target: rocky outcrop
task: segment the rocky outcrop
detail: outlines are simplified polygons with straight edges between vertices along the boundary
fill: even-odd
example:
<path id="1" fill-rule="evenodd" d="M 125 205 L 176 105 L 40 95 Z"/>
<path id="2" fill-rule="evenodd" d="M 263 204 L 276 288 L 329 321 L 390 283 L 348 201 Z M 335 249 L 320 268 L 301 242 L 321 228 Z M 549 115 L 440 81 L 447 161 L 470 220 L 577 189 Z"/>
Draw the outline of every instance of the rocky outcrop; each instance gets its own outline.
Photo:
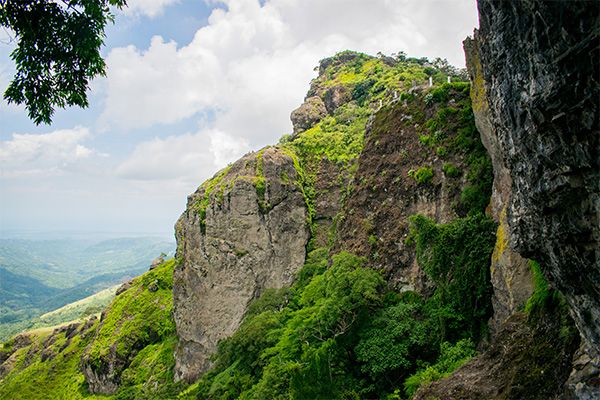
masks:
<path id="1" fill-rule="evenodd" d="M 148 346 L 152 346 L 164 341 L 174 335 L 175 328 L 172 318 L 172 300 L 174 260 L 170 260 L 131 280 L 122 291 L 102 313 L 100 319 L 92 332 L 93 336 L 85 346 L 80 346 L 82 352 L 79 366 L 85 378 L 90 393 L 113 394 L 118 391 L 127 375 L 126 371 L 132 364 L 137 356 Z M 68 338 L 70 332 L 66 332 Z"/>
<path id="2" fill-rule="evenodd" d="M 510 247 L 510 239 L 511 235 L 506 216 L 506 209 L 511 197 L 511 189 L 512 181 L 509 170 L 505 163 L 501 146 L 494 126 L 492 122 L 482 68 L 476 43 L 471 38 L 467 38 L 464 43 L 467 64 L 471 82 L 471 89 L 470 93 L 476 125 L 481 137 L 482 142 L 491 158 L 494 176 L 490 209 L 491 216 L 499 223 L 496 236 L 497 240 L 491 260 L 490 269 L 491 282 L 493 287 L 492 301 L 494 313 L 490 322 L 490 328 L 492 336 L 499 330 L 504 322 L 514 313 L 523 309 L 527 300 L 533 292 L 533 281 L 531 271 L 527 260 Z"/>
<path id="3" fill-rule="evenodd" d="M 579 331 L 596 353 L 600 350 L 600 135 L 598 112 L 600 93 L 598 82 L 599 59 L 598 36 L 600 28 L 599 2 L 547 2 L 539 0 L 526 0 L 515 3 L 479 0 L 480 28 L 473 45 L 477 50 L 483 80 L 473 82 L 486 88 L 481 97 L 489 106 L 489 123 L 494 129 L 488 148 L 493 158 L 507 169 L 510 192 L 506 212 L 511 247 L 522 256 L 538 260 L 551 283 L 565 295 Z"/>
<path id="4" fill-rule="evenodd" d="M 571 357 L 578 343 L 578 336 L 568 316 L 561 318 L 551 314 L 544 315 L 533 325 L 528 323 L 523 313 L 514 313 L 503 325 L 491 347 L 485 352 L 460 368 L 449 377 L 433 383 L 420 389 L 413 399 L 418 400 L 438 399 L 443 400 L 465 399 L 474 400 L 511 399 L 556 399 L 556 394 L 562 392 L 562 384 L 568 377 L 571 367 Z"/>
<path id="5" fill-rule="evenodd" d="M 573 369 L 565 385 L 565 398 L 569 400 L 594 400 L 600 398 L 600 355 L 595 353 L 584 341 L 575 354 L 573 360 L 572 367 Z"/>
<path id="6" fill-rule="evenodd" d="M 323 101 L 319 96 L 313 96 L 306 99 L 302 105 L 291 113 L 291 119 L 293 127 L 294 136 L 312 127 L 327 115 L 327 110 Z"/>
<path id="7" fill-rule="evenodd" d="M 470 115 L 470 104 L 467 86 L 454 88 L 446 87 L 443 91 L 445 100 L 437 102 L 427 101 L 428 92 L 417 91 L 405 100 L 398 100 L 384 106 L 374 114 L 368 126 L 363 150 L 358 160 L 358 167 L 350 193 L 347 198 L 339 220 L 335 247 L 338 251 L 343 249 L 369 258 L 369 265 L 385 272 L 390 284 L 398 290 L 415 290 L 422 293 L 428 288 L 423 271 L 416 263 L 414 247 L 406 244 L 409 233 L 409 215 L 422 214 L 439 223 L 447 223 L 465 213 L 461 203 L 461 193 L 469 184 L 470 167 L 468 161 L 470 155 L 479 152 L 485 165 L 485 150 L 478 144 L 479 148 L 466 150 L 455 144 L 458 140 L 459 132 L 470 132 L 479 143 L 472 119 L 462 118 L 461 114 Z M 444 116 L 444 123 L 437 127 L 435 122 L 440 115 Z M 432 176 L 426 177 L 428 171 Z"/>
<path id="8" fill-rule="evenodd" d="M 600 396 L 598 344 L 600 298 L 598 225 L 599 209 L 599 175 L 598 84 L 593 72 L 598 70 L 598 4 L 536 1 L 531 0 L 514 3 L 479 0 L 480 26 L 473 39 L 467 39 L 464 44 L 472 86 L 471 93 L 476 124 L 494 165 L 494 179 L 491 213 L 499 223 L 496 246 L 491 261 L 494 315 L 491 321 L 493 340 L 489 349 L 449 377 L 419 392 L 418 399 L 436 395 L 442 398 L 543 398 L 559 396 L 571 399 L 591 399 Z M 545 311 L 544 322 L 526 321 L 519 312 L 534 288 L 526 257 L 538 260 L 551 284 L 565 295 L 578 328 L 584 338 L 578 351 L 573 356 L 573 347 L 561 345 L 550 326 L 551 319 L 564 318 L 564 307 Z M 546 341 L 562 351 L 560 366 L 549 359 L 536 359 L 537 367 L 526 362 L 527 357 L 534 358 L 541 353 L 530 349 Z M 531 374 L 539 370 L 552 372 L 553 376 L 536 377 Z M 530 379 L 523 383 L 514 372 L 519 370 Z M 531 337 L 536 341 L 527 345 Z"/>
<path id="9" fill-rule="evenodd" d="M 187 208 L 176 224 L 178 264 L 174 276 L 174 314 L 179 340 L 176 352 L 176 379 L 192 381 L 211 366 L 210 357 L 216 349 L 217 342 L 235 332 L 245 314 L 248 303 L 260 295 L 265 288 L 279 288 L 291 285 L 296 273 L 304 263 L 306 245 L 309 238 L 306 203 L 292 157 L 283 149 L 267 148 L 257 153 L 252 153 L 239 160 L 207 182 L 188 198 Z"/>

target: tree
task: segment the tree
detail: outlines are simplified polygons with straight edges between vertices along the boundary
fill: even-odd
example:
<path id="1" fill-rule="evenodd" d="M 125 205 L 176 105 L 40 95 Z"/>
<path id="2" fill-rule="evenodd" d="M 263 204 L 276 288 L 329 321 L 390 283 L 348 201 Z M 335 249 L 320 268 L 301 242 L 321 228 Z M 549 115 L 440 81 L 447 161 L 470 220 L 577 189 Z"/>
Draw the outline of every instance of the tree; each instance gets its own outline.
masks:
<path id="1" fill-rule="evenodd" d="M 10 55 L 16 66 L 16 74 L 4 93 L 4 98 L 8 103 L 25 104 L 30 118 L 37 124 L 43 123 L 50 124 L 56 107 L 76 106 L 88 107 L 87 92 L 90 80 L 96 76 L 105 74 L 105 63 L 100 54 L 100 48 L 104 43 L 106 23 L 114 21 L 109 5 L 121 8 L 126 5 L 126 0 L 0 0 L 0 25 L 10 30 L 14 35 L 17 46 Z"/>

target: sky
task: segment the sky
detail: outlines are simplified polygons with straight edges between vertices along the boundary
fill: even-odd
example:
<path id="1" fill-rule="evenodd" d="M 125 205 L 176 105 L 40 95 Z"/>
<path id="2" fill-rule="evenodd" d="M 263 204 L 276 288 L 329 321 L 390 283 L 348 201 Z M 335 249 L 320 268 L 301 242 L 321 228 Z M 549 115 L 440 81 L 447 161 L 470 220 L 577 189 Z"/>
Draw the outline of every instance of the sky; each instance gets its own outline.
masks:
<path id="1" fill-rule="evenodd" d="M 465 67 L 461 41 L 478 25 L 475 0 L 128 0 L 129 8 L 115 11 L 115 23 L 107 27 L 105 45 L 102 52 L 107 64 L 107 76 L 93 80 L 89 94 L 90 108 L 57 110 L 52 125 L 36 125 L 29 120 L 23 107 L 0 102 L 0 237 L 8 237 L 25 232 L 93 232 L 154 234 L 172 238 L 174 223 L 185 208 L 187 198 L 202 182 L 245 153 L 276 142 L 284 134 L 291 133 L 290 112 L 302 103 L 319 60 L 347 49 L 371 54 L 404 52 L 414 57 L 445 58 L 454 66 Z M 13 76 L 14 66 L 8 55 L 13 47 L 8 32 L 0 30 L 0 90 L 4 91 Z"/>

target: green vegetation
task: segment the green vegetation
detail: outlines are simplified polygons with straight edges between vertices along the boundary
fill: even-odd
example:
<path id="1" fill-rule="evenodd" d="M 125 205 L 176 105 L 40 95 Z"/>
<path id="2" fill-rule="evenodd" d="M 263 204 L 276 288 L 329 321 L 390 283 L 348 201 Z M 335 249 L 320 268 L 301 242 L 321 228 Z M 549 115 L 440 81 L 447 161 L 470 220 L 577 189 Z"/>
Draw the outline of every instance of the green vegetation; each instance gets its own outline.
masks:
<path id="1" fill-rule="evenodd" d="M 415 171 L 411 169 L 407 174 L 411 177 L 419 184 L 425 184 L 429 183 L 432 179 L 434 175 L 433 170 L 431 167 L 424 166 L 419 168 Z"/>
<path id="2" fill-rule="evenodd" d="M 15 62 L 16 74 L 4 94 L 4 98 L 10 103 L 25 104 L 30 118 L 37 124 L 42 123 L 50 124 L 55 107 L 76 106 L 88 107 L 87 91 L 91 80 L 98 75 L 105 76 L 105 63 L 100 53 L 100 49 L 104 43 L 104 29 L 108 22 L 113 20 L 111 6 L 121 8 L 126 5 L 126 0 L 70 0 L 67 7 L 50 0 L 39 0 L 34 2 L 12 2 L 2 1 L 0 9 L 0 26 L 13 32 L 17 46 L 11 53 L 11 59 Z"/>
<path id="3" fill-rule="evenodd" d="M 403 53 L 390 57 L 382 55 L 378 58 L 350 51 L 345 51 L 321 61 L 320 74 L 311 84 L 311 90 L 325 98 L 333 91 L 341 97 L 348 95 L 331 113 L 312 127 L 294 137 L 287 135 L 282 137 L 278 146 L 288 150 L 297 156 L 297 168 L 308 206 L 311 230 L 315 233 L 314 219 L 315 215 L 314 206 L 317 194 L 314 189 L 316 177 L 321 169 L 323 160 L 328 160 L 338 168 L 340 175 L 340 182 L 350 182 L 357 168 L 356 161 L 363 148 L 366 123 L 378 106 L 395 98 L 407 101 L 413 100 L 415 94 L 410 94 L 406 91 L 416 85 L 426 85 L 429 76 L 433 75 L 437 84 L 445 81 L 448 74 L 453 80 L 460 79 L 463 74 L 449 66 L 442 60 L 436 60 L 433 66 L 427 66 L 428 59 L 407 58 Z M 443 86 L 447 90 L 465 90 L 465 84 L 455 83 Z M 425 170 L 419 176 L 420 182 L 427 183 L 431 178 Z"/>
<path id="4" fill-rule="evenodd" d="M 88 298 L 90 310 L 71 311 L 67 313 L 64 309 L 58 314 L 46 315 L 41 319 L 41 315 L 86 298 L 145 271 L 156 256 L 163 252 L 168 253 L 174 249 L 174 244 L 158 238 L 122 238 L 101 241 L 97 240 L 73 240 L 67 239 L 42 241 L 6 239 L 0 240 L 0 341 L 5 340 L 17 333 L 25 330 L 62 323 L 99 312 L 109 302 L 109 298 Z"/>
<path id="5" fill-rule="evenodd" d="M 404 384 L 405 394 L 410 398 L 414 395 L 419 387 L 443 378 L 447 376 L 472 358 L 476 353 L 474 343 L 469 339 L 462 339 L 454 345 L 447 342 L 442 343 L 440 349 L 440 354 L 438 360 L 432 365 L 423 366 L 414 374 L 407 378 Z"/>
<path id="6" fill-rule="evenodd" d="M 171 259 L 159 267 L 152 270 L 134 280 L 130 289 L 119 295 L 107 309 L 101 325 L 95 334 L 94 341 L 86 351 L 86 361 L 93 369 L 104 370 L 115 356 L 120 360 L 122 365 L 127 365 L 128 361 L 134 357 L 137 350 L 151 344 L 156 343 L 174 334 L 175 328 L 171 315 L 173 304 L 172 296 L 174 259 Z"/>
<path id="7" fill-rule="evenodd" d="M 493 176 L 491 160 L 481 142 L 478 131 L 475 126 L 469 93 L 469 84 L 465 82 L 451 82 L 431 89 L 424 99 L 426 104 L 430 106 L 436 105 L 437 110 L 433 116 L 425 121 L 424 125 L 425 129 L 419 133 L 419 142 L 428 148 L 434 149 L 437 156 L 447 159 L 453 155 L 459 155 L 466 160 L 466 167 L 465 172 L 468 184 L 462 190 L 459 203 L 454 206 L 457 213 L 462 216 L 480 213 L 487 207 L 491 195 Z M 458 177 L 462 172 L 450 163 L 446 163 L 442 169 L 447 177 Z"/>
<path id="8" fill-rule="evenodd" d="M 79 368 L 80 359 L 85 348 L 93 337 L 93 331 L 97 326 L 97 322 L 87 329 L 69 340 L 65 331 L 51 336 L 48 332 L 33 336 L 33 343 L 16 351 L 12 358 L 16 360 L 13 371 L 4 377 L 0 386 L 0 398 L 7 399 L 95 399 L 104 397 L 89 395 L 86 390 L 85 379 Z M 3 347 L 12 344 L 9 340 Z"/>
<path id="9" fill-rule="evenodd" d="M 405 385 L 407 394 L 412 394 L 420 384 L 445 376 L 474 354 L 473 343 L 481 338 L 491 311 L 488 263 L 494 242 L 494 223 L 480 215 L 467 217 L 447 225 L 437 225 L 421 216 L 413 217 L 412 240 L 416 243 L 419 259 L 436 288 L 432 297 L 424 298 L 412 292 L 398 294 L 386 289 L 383 278 L 378 271 L 364 267 L 366 260 L 344 252 L 334 255 L 328 268 L 328 251 L 321 248 L 311 252 L 294 285 L 289 289 L 267 291 L 252 304 L 239 330 L 230 338 L 223 340 L 215 357 L 215 368 L 204 375 L 186 394 L 187 398 L 212 399 L 315 398 L 370 398 L 384 396 L 399 386 Z"/>
<path id="10" fill-rule="evenodd" d="M 98 314 L 111 302 L 118 287 L 118 285 L 110 288 L 103 290 L 93 295 L 66 305 L 60 308 L 37 317 L 19 322 L 10 324 L 4 324 L 0 326 L 0 339 L 9 337 L 18 332 L 35 329 L 56 326 L 84 319 L 93 315 Z"/>
<path id="11" fill-rule="evenodd" d="M 202 232 L 204 233 L 206 228 L 206 210 L 210 204 L 211 198 L 211 193 L 216 190 L 218 190 L 221 196 L 227 186 L 223 183 L 223 177 L 226 175 L 230 168 L 230 166 L 227 166 L 216 174 L 210 179 L 204 182 L 199 188 L 203 190 L 202 197 L 196 202 L 195 207 L 199 215 L 200 219 L 200 224 Z"/>
<path id="12" fill-rule="evenodd" d="M 457 177 L 461 175 L 461 171 L 454 165 L 450 163 L 445 163 L 442 168 L 442 170 L 446 176 L 451 177 Z"/>
<path id="13" fill-rule="evenodd" d="M 0 357 L 10 356 L 14 361 L 14 369 L 3 378 L 0 387 L 0 398 L 41 399 L 95 399 L 99 398 L 130 399 L 159 399 L 174 398 L 182 389 L 183 385 L 173 383 L 174 351 L 176 339 L 172 316 L 172 275 L 175 262 L 171 259 L 133 280 L 131 287 L 114 299 L 101 321 L 76 324 L 53 332 L 49 329 L 36 331 L 27 335 L 34 340 L 31 344 L 17 349 L 16 338 L 4 343 L 0 349 Z M 81 369 L 82 359 L 85 365 L 99 373 L 108 373 L 108 363 L 112 362 L 120 386 L 115 396 L 97 396 L 89 394 Z"/>
<path id="14" fill-rule="evenodd" d="M 417 256 L 420 265 L 437 287 L 431 301 L 435 306 L 440 329 L 439 333 L 441 340 L 454 341 L 471 337 L 476 343 L 485 333 L 487 321 L 492 312 L 490 299 L 492 291 L 489 275 L 488 263 L 495 243 L 496 224 L 482 213 L 457 219 L 447 224 L 436 224 L 431 220 L 419 214 L 410 218 L 411 228 L 410 240 L 416 244 Z"/>
<path id="15" fill-rule="evenodd" d="M 551 288 L 542 271 L 540 264 L 533 260 L 529 260 L 529 264 L 532 274 L 534 289 L 532 294 L 525 305 L 525 313 L 532 315 L 542 313 L 547 308 L 552 308 L 554 303 L 559 305 L 565 301 L 560 292 L 552 288 Z"/>

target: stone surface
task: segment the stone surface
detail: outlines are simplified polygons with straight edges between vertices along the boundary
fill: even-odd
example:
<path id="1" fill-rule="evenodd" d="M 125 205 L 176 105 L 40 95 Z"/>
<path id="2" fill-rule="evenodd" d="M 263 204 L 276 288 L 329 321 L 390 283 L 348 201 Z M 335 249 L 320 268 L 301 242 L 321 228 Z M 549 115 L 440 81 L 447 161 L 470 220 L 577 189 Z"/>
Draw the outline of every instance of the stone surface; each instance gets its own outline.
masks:
<path id="1" fill-rule="evenodd" d="M 292 112 L 290 117 L 292 122 L 294 136 L 310 128 L 316 124 L 327 115 L 327 110 L 323 101 L 319 96 L 313 96 L 306 99 L 304 103 L 298 108 Z"/>
<path id="2" fill-rule="evenodd" d="M 342 85 L 337 85 L 327 89 L 323 94 L 323 99 L 326 109 L 329 114 L 333 115 L 336 109 L 342 105 L 352 100 L 352 94 L 350 90 L 346 86 Z"/>
<path id="3" fill-rule="evenodd" d="M 600 399 L 600 355 L 596 353 L 583 341 L 580 347 L 575 354 L 573 358 L 573 369 L 566 383 L 565 396 L 566 400 L 593 400 Z"/>
<path id="4" fill-rule="evenodd" d="M 510 248 L 508 235 L 509 229 L 506 221 L 505 210 L 500 215 L 498 228 L 496 236 L 497 241 L 491 258 L 490 271 L 491 281 L 493 288 L 492 303 L 494 311 L 490 324 L 490 329 L 493 336 L 500 329 L 502 324 L 513 314 L 524 309 L 525 305 L 532 294 L 534 287 L 531 270 L 528 260 L 522 257 Z"/>
<path id="5" fill-rule="evenodd" d="M 476 42 L 468 37 L 464 42 L 464 47 L 471 84 L 471 89 L 470 93 L 475 120 L 482 142 L 491 158 L 494 174 L 490 212 L 492 216 L 498 223 L 497 240 L 491 260 L 490 271 L 493 292 L 492 301 L 494 312 L 490 322 L 490 330 L 492 336 L 501 329 L 501 325 L 514 313 L 522 309 L 533 291 L 533 283 L 531 271 L 527 260 L 510 247 L 510 232 L 506 216 L 506 209 L 511 197 L 512 181 L 509 170 L 505 164 L 502 149 L 494 126 L 491 117 L 480 59 Z"/>
<path id="6" fill-rule="evenodd" d="M 566 296 L 576 323 L 583 336 L 595 351 L 600 351 L 600 133 L 598 112 L 600 93 L 598 82 L 600 62 L 598 39 L 600 27 L 600 2 L 547 2 L 539 0 L 526 0 L 518 2 L 500 2 L 489 0 L 479 0 L 480 30 L 476 33 L 475 40 L 482 68 L 486 99 L 489 105 L 489 120 L 494 129 L 499 154 L 511 178 L 511 191 L 507 211 L 511 247 L 523 256 L 539 261 L 550 282 Z"/>
<path id="7" fill-rule="evenodd" d="M 434 149 L 420 142 L 419 136 L 428 132 L 423 125 L 447 104 L 426 104 L 424 100 L 425 93 L 415 91 L 415 97 L 411 102 L 395 101 L 377 111 L 367 129 L 364 148 L 358 160 L 358 169 L 338 223 L 338 229 L 335 246 L 336 251 L 346 250 L 355 254 L 368 257 L 371 266 L 384 272 L 391 286 L 399 290 L 416 290 L 423 293 L 429 290 L 425 275 L 416 263 L 414 247 L 405 244 L 409 231 L 408 217 L 418 213 L 426 216 L 440 223 L 447 223 L 457 217 L 456 206 L 459 202 L 462 189 L 468 184 L 466 177 L 466 155 L 459 151 L 450 151 L 443 157 L 438 156 Z M 424 166 L 432 168 L 434 175 L 429 183 L 419 184 L 409 174 Z M 460 172 L 459 176 L 449 177 L 441 170 L 446 162 L 455 165 Z M 466 93 L 451 93 L 448 104 L 456 106 L 459 101 L 469 99 Z M 450 140 L 457 134 L 456 130 L 445 132 Z"/>
<path id="8" fill-rule="evenodd" d="M 211 366 L 210 357 L 216 349 L 217 342 L 235 332 L 245 314 L 248 303 L 267 288 L 278 288 L 291 285 L 295 274 L 304 263 L 305 249 L 309 236 L 306 205 L 292 160 L 284 151 L 274 148 L 268 148 L 258 153 L 252 153 L 235 162 L 227 171 L 213 179 L 214 187 L 209 195 L 204 222 L 198 205 L 205 197 L 208 186 L 203 186 L 188 198 L 188 206 L 176 224 L 178 248 L 176 257 L 181 260 L 174 273 L 174 314 L 179 340 L 176 352 L 176 379 L 194 380 Z M 262 178 L 266 184 L 264 200 L 255 186 Z"/>
<path id="9" fill-rule="evenodd" d="M 413 400 L 456 400 L 460 399 L 479 400 L 509 399 L 524 400 L 555 399 L 557 393 L 562 392 L 562 384 L 568 377 L 571 367 L 571 358 L 578 344 L 578 335 L 570 321 L 566 321 L 551 314 L 545 315 L 535 324 L 528 323 L 526 316 L 522 313 L 514 313 L 503 325 L 494 342 L 488 350 L 460 368 L 448 377 L 421 388 L 414 396 Z"/>

